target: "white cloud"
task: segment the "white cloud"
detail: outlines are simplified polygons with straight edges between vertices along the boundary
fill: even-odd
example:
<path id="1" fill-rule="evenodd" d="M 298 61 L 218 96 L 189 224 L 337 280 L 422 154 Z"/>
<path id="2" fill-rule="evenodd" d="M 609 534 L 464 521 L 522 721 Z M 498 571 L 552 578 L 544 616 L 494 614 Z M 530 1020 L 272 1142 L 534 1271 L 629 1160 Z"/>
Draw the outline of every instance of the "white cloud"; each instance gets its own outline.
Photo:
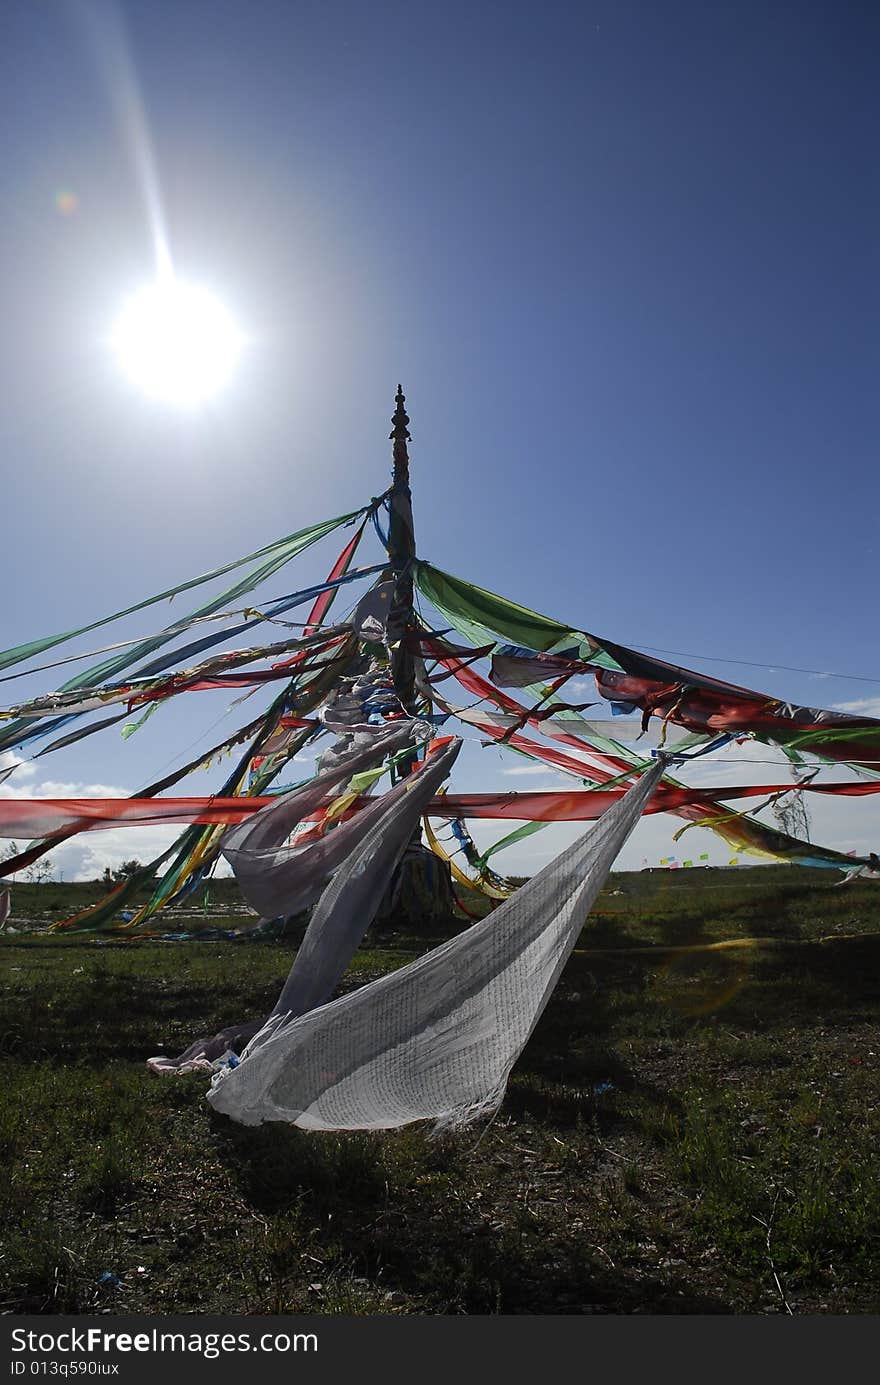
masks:
<path id="1" fill-rule="evenodd" d="M 34 775 L 36 771 L 34 765 L 11 751 L 0 752 L 0 784 L 5 783 L 14 775 L 17 782 Z"/>
<path id="2" fill-rule="evenodd" d="M 505 776 L 529 776 L 540 775 L 546 777 L 548 776 L 548 769 L 546 765 L 538 763 L 527 765 L 506 767 L 501 770 L 501 774 Z"/>
<path id="3" fill-rule="evenodd" d="M 22 778 L 30 779 L 35 773 L 35 766 L 22 763 L 15 771 L 13 778 L 0 784 L 0 797 L 9 799 L 64 798 L 120 798 L 129 796 L 131 790 L 120 786 L 97 783 L 85 783 L 81 781 L 62 781 L 49 779 L 23 784 L 19 782 Z"/>
<path id="4" fill-rule="evenodd" d="M 566 682 L 559 696 L 564 696 L 570 693 L 596 695 L 597 690 L 593 677 L 582 677 L 578 676 L 572 678 Z"/>
<path id="5" fill-rule="evenodd" d="M 82 834 L 54 851 L 52 857 L 67 880 L 84 881 L 100 878 L 108 865 L 113 870 L 125 861 L 137 859 L 146 864 L 168 848 L 183 828 L 177 825 L 131 828 L 118 828 Z"/>
<path id="6" fill-rule="evenodd" d="M 19 794 L 14 796 L 33 798 L 127 798 L 132 790 L 120 786 L 97 783 L 85 783 L 77 781 L 44 780 L 39 785 L 29 788 L 26 794 Z"/>
<path id="7" fill-rule="evenodd" d="M 851 713 L 863 716 L 880 718 L 880 696 L 873 696 L 840 703 L 833 704 L 833 709 L 844 712 Z"/>

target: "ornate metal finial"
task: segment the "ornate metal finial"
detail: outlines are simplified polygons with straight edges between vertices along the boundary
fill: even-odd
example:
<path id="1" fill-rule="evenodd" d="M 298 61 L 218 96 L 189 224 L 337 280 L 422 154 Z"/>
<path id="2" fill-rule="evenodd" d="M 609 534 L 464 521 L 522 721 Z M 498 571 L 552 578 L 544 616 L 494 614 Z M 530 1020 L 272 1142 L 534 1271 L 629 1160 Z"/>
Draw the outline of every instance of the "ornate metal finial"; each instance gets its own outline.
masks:
<path id="1" fill-rule="evenodd" d="M 392 418 L 393 430 L 389 436 L 392 441 L 404 443 L 411 440 L 411 436 L 408 430 L 409 418 L 405 411 L 405 397 L 402 391 L 402 387 L 399 383 L 396 398 L 396 409 Z"/>

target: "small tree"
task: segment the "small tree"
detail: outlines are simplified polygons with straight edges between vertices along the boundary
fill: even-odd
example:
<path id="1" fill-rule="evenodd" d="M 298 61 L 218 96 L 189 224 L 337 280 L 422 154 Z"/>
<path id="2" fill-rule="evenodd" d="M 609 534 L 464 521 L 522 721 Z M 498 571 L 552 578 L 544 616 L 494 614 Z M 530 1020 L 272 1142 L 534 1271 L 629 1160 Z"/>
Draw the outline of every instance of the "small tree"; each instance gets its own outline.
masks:
<path id="1" fill-rule="evenodd" d="M 48 858 L 44 857 L 33 863 L 25 872 L 25 879 L 30 883 L 40 886 L 51 881 L 54 875 L 54 863 Z"/>
<path id="2" fill-rule="evenodd" d="M 789 835 L 806 842 L 810 842 L 810 818 L 802 790 L 798 786 L 787 795 L 778 799 L 772 806 L 772 813 L 782 831 Z"/>
<path id="3" fill-rule="evenodd" d="M 116 882 L 120 883 L 136 875 L 145 868 L 137 858 L 133 858 L 122 863 L 113 873 L 113 877 Z"/>
<path id="4" fill-rule="evenodd" d="M 115 868 L 106 866 L 101 877 L 101 883 L 108 888 L 121 884 L 136 875 L 144 869 L 143 865 L 137 858 L 131 858 Z"/>

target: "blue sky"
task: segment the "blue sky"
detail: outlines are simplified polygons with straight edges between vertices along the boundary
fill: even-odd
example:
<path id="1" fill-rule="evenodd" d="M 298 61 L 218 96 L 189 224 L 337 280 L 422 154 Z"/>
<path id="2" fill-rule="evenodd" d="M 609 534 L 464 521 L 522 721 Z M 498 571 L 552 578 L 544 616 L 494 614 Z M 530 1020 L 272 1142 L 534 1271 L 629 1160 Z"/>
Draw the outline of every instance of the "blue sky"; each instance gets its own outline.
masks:
<path id="1" fill-rule="evenodd" d="M 876 636 L 878 365 L 877 7 L 865 4 L 544 3 L 306 3 L 284 0 L 121 0 L 115 4 L 5 0 L 0 44 L 2 365 L 0 424 L 6 480 L 3 646 L 82 622 L 364 500 L 387 484 L 393 389 L 403 381 L 413 422 L 412 473 L 419 552 L 442 567 L 619 642 L 677 650 L 714 673 L 811 704 L 880 706 L 880 662 Z M 233 384 L 206 409 L 186 416 L 139 396 L 121 376 L 106 339 L 122 300 L 154 273 L 153 243 L 142 169 L 147 148 L 176 271 L 215 290 L 235 313 L 250 340 Z M 126 744 L 112 731 L 12 779 L 18 792 L 52 785 L 137 788 L 225 713 L 223 694 L 203 694 L 162 713 Z M 877 847 L 880 816 L 868 803 L 815 809 L 815 836 L 828 844 Z M 498 752 L 471 749 L 462 768 L 462 788 L 505 783 Z M 663 817 L 639 829 L 625 862 L 665 853 L 676 824 Z M 328 545 L 300 561 L 269 595 L 320 577 L 335 556 Z M 549 831 L 529 840 L 510 867 L 534 868 L 560 839 Z M 782 665 L 859 675 L 874 682 L 787 673 Z M 709 662 L 710 655 L 756 661 L 767 670 Z M 692 852 L 728 853 L 694 831 Z M 75 194 L 75 210 L 58 211 L 59 190 Z M 15 690 L 46 691 L 44 674 Z"/>

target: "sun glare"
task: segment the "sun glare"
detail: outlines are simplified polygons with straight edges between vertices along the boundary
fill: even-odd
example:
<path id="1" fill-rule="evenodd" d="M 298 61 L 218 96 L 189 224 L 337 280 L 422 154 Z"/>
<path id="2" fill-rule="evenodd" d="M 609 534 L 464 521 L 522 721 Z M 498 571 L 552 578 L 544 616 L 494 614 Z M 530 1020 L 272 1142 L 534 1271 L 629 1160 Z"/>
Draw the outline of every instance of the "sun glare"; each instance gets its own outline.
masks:
<path id="1" fill-rule="evenodd" d="M 122 368 L 130 380 L 149 397 L 183 408 L 195 407 L 217 394 L 231 377 L 243 346 L 243 338 L 226 308 L 205 289 L 169 278 L 142 289 L 125 304 L 112 335 L 112 344 Z"/>

